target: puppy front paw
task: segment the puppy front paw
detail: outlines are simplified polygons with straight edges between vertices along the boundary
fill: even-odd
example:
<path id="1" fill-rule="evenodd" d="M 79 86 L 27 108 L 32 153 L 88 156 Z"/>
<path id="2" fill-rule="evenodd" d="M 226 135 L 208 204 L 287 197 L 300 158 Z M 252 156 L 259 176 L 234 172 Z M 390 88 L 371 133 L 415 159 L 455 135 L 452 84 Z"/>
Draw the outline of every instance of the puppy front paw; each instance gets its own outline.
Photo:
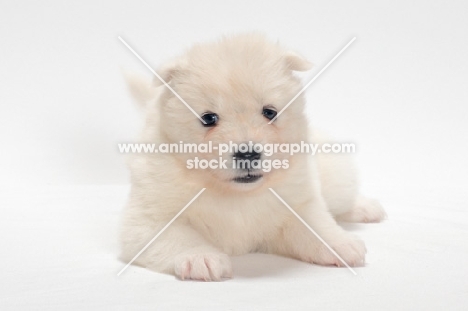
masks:
<path id="1" fill-rule="evenodd" d="M 344 234 L 339 237 L 327 242 L 330 247 L 351 267 L 362 266 L 365 264 L 365 260 L 366 248 L 364 242 L 351 234 Z M 312 262 L 321 265 L 334 265 L 340 267 L 345 266 L 340 259 L 335 256 L 325 245 L 322 244 L 316 248 L 316 253 L 312 255 Z"/>
<path id="2" fill-rule="evenodd" d="M 193 254 L 186 254 L 178 255 L 175 259 L 175 275 L 183 280 L 187 279 L 207 281 L 219 281 L 223 278 L 232 278 L 232 268 L 230 259 L 226 254 L 218 253 L 195 253 Z"/>

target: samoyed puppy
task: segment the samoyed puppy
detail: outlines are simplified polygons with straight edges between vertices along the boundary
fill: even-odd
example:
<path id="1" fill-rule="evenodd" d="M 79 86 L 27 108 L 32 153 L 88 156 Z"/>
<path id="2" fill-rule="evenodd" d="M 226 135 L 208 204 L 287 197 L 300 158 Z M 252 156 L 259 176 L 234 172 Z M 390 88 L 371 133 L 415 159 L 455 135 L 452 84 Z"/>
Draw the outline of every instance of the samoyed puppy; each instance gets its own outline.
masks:
<path id="1" fill-rule="evenodd" d="M 137 254 L 205 187 L 204 192 L 135 259 L 134 263 L 152 270 L 176 275 L 180 279 L 215 281 L 232 277 L 232 270 L 229 256 L 257 252 L 271 253 L 321 265 L 343 266 L 342 262 L 272 193 L 272 189 L 350 266 L 364 265 L 366 250 L 364 243 L 338 225 L 337 221 L 360 222 L 380 222 L 386 214 L 377 201 L 365 198 L 359 194 L 356 172 L 349 155 L 342 154 L 270 153 L 234 150 L 221 155 L 217 152 L 138 153 L 130 156 L 131 191 L 123 218 L 121 230 L 121 259 L 128 263 Z M 139 142 L 159 145 L 187 143 L 220 145 L 225 143 L 286 144 L 309 142 L 319 144 L 331 141 L 309 127 L 304 111 L 305 101 L 301 95 L 278 117 L 277 113 L 303 88 L 301 82 L 294 72 L 310 70 L 311 64 L 307 60 L 258 34 L 244 34 L 222 38 L 215 42 L 195 45 L 181 56 L 161 67 L 157 72 L 168 85 L 162 84 L 158 78 L 152 82 L 133 76 L 127 77 L 131 92 L 144 109 L 145 123 Z M 255 161 L 278 160 L 281 165 L 269 170 L 257 167 L 240 167 L 235 165 L 238 160 Z M 194 159 L 224 161 L 227 167 L 195 168 L 189 165 Z M 192 108 L 193 112 L 182 102 L 180 97 Z"/>

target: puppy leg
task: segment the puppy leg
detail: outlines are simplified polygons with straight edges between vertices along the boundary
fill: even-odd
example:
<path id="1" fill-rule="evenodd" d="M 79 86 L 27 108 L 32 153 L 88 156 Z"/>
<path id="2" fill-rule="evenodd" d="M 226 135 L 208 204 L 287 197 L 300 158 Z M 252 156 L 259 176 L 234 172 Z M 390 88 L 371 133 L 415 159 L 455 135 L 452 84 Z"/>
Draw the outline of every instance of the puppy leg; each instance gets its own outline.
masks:
<path id="1" fill-rule="evenodd" d="M 359 195 L 353 207 L 348 211 L 342 214 L 336 216 L 337 221 L 350 222 L 356 222 L 367 223 L 380 222 L 386 218 L 386 214 L 380 203 L 374 199 L 370 199 Z"/>
<path id="2" fill-rule="evenodd" d="M 350 266 L 356 266 L 364 264 L 366 249 L 364 243 L 359 239 L 353 235 L 345 231 L 337 224 L 332 216 L 327 210 L 324 201 L 319 199 L 314 205 L 297 212 L 311 228 Z M 292 215 L 292 217 L 285 226 L 282 231 L 279 246 L 274 250 L 279 254 L 296 258 L 303 261 L 323 265 L 329 265 L 344 266 L 344 264 L 302 223 Z"/>
<path id="3" fill-rule="evenodd" d="M 231 262 L 228 256 L 207 242 L 199 233 L 192 229 L 189 225 L 180 223 L 176 221 L 153 242 L 135 261 L 135 263 L 156 271 L 174 274 L 182 280 L 187 279 L 210 281 L 218 281 L 224 278 L 228 278 L 232 276 Z M 126 227 L 122 234 L 122 240 L 123 248 L 122 259 L 126 261 L 130 261 L 157 233 L 165 224 L 161 224 L 152 226 L 142 226 L 141 223 L 130 227 Z"/>

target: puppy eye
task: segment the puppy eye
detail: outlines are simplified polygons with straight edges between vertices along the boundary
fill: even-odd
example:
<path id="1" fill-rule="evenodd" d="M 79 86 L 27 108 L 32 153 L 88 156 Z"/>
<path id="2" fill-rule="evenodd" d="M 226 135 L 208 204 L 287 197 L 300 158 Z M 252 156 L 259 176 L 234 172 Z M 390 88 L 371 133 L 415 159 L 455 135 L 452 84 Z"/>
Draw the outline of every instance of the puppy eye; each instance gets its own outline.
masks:
<path id="1" fill-rule="evenodd" d="M 263 113 L 263 116 L 270 120 L 272 120 L 277 115 L 277 111 L 271 108 L 263 108 L 262 115 Z"/>
<path id="2" fill-rule="evenodd" d="M 215 113 L 204 113 L 201 117 L 205 122 L 205 124 L 202 123 L 204 127 L 212 127 L 216 125 L 219 119 L 218 115 Z"/>

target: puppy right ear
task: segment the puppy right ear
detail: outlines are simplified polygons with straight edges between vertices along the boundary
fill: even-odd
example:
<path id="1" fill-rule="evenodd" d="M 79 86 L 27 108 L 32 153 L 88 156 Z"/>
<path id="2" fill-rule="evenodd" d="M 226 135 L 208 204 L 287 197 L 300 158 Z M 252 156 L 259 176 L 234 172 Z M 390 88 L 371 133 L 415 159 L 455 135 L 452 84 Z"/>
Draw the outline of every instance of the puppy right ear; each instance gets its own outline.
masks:
<path id="1" fill-rule="evenodd" d="M 168 84 L 172 81 L 174 77 L 182 71 L 183 65 L 183 60 L 178 59 L 180 60 L 175 60 L 170 62 L 166 64 L 161 67 L 155 72 L 160 76 L 158 77 L 154 77 L 153 82 L 154 86 L 160 86 L 164 84 L 164 82 Z"/>

